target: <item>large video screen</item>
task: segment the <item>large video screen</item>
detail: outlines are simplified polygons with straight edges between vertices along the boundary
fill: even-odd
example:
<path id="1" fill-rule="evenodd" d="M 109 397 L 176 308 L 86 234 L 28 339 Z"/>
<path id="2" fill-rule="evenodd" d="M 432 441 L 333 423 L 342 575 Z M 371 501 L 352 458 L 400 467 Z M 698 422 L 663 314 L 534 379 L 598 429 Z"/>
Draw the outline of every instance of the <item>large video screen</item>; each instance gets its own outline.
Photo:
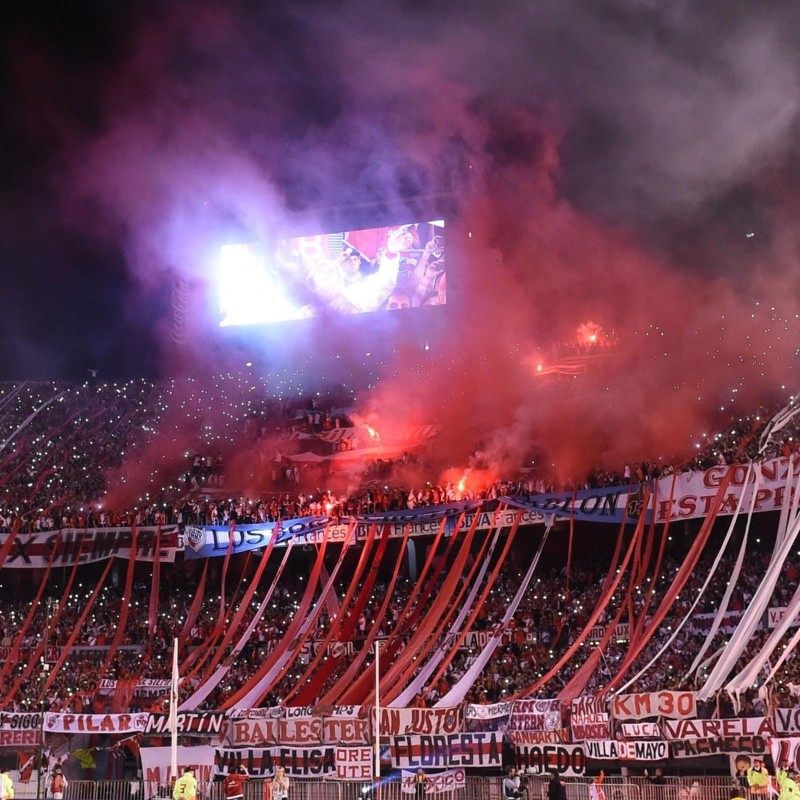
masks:
<path id="1" fill-rule="evenodd" d="M 446 304 L 446 272 L 444 220 L 433 220 L 392 226 L 314 235 L 281 240 L 274 249 L 259 244 L 233 244 L 223 246 L 221 251 L 219 291 L 221 327 L 270 323 L 336 314 L 357 314 L 381 311 L 399 311 L 418 307 Z"/>

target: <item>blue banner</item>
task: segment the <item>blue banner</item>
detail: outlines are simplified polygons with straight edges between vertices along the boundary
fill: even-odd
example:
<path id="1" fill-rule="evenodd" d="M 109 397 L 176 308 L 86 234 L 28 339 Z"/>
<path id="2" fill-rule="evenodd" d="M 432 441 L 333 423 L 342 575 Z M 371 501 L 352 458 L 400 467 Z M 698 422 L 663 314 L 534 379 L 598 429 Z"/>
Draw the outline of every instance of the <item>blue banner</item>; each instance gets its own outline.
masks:
<path id="1" fill-rule="evenodd" d="M 371 525 L 377 525 L 382 532 L 388 525 L 391 529 L 388 535 L 401 535 L 406 525 L 425 527 L 425 533 L 436 533 L 435 527 L 445 521 L 448 534 L 452 533 L 459 515 L 480 509 L 481 501 L 462 501 L 455 503 L 411 509 L 388 511 L 342 518 L 334 522 L 327 516 L 314 516 L 285 520 L 278 523 L 244 524 L 233 526 L 186 526 L 184 530 L 185 545 L 184 552 L 186 559 L 192 559 L 225 556 L 231 543 L 231 553 L 236 554 L 265 548 L 277 529 L 277 546 L 297 537 L 311 536 L 329 527 L 332 540 L 342 542 L 347 540 L 346 531 L 354 524 L 353 541 L 367 538 Z"/>
<path id="2" fill-rule="evenodd" d="M 187 525 L 184 530 L 185 547 L 184 552 L 185 558 L 190 559 L 225 556 L 231 543 L 231 553 L 236 554 L 265 548 L 278 528 L 277 545 L 296 537 L 314 533 L 330 524 L 329 518 L 324 516 L 314 516 L 287 520 L 277 523 L 244 524 L 234 526 L 195 526 Z"/>
<path id="3" fill-rule="evenodd" d="M 353 517 L 344 517 L 340 520 L 344 523 L 355 522 L 360 525 L 367 524 L 416 524 L 447 519 L 457 520 L 458 515 L 480 508 L 483 503 L 478 500 L 466 500 L 453 503 L 428 506 L 412 509 L 402 509 L 364 514 Z"/>
<path id="4" fill-rule="evenodd" d="M 572 516 L 577 521 L 620 523 L 624 521 L 631 524 L 637 523 L 642 513 L 646 513 L 646 519 L 649 523 L 651 510 L 644 508 L 647 484 L 625 485 L 581 490 L 574 492 L 530 495 L 525 498 L 505 496 L 498 499 L 508 506 L 564 517 Z"/>

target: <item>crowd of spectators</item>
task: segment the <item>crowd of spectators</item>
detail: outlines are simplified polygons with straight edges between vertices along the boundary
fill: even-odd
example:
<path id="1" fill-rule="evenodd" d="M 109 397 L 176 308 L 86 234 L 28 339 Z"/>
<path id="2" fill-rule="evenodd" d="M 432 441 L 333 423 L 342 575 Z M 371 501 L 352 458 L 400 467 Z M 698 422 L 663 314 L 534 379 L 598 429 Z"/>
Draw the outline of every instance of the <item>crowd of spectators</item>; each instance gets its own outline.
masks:
<path id="1" fill-rule="evenodd" d="M 98 694 L 101 677 L 119 681 L 120 686 L 146 678 L 169 678 L 171 659 L 169 642 L 183 634 L 180 656 L 182 661 L 198 648 L 213 650 L 220 611 L 219 587 L 207 591 L 200 613 L 188 631 L 183 630 L 197 587 L 197 574 L 186 578 L 178 565 L 162 572 L 156 628 L 150 632 L 148 599 L 131 601 L 124 632 L 116 650 L 109 651 L 122 615 L 123 580 L 108 581 L 73 643 L 71 654 L 49 683 L 45 696 L 47 708 L 81 712 L 109 710 L 163 708 L 164 696 L 139 697 L 133 691 Z M 466 695 L 466 702 L 493 703 L 534 686 L 584 630 L 601 594 L 603 571 L 595 564 L 578 560 L 568 573 L 563 565 L 549 565 L 538 571 L 494 654 Z M 94 586 L 77 583 L 54 615 L 42 601 L 26 628 L 25 621 L 31 605 L 24 592 L 4 593 L 3 650 L 6 657 L 17 642 L 21 648 L 16 667 L 0 671 L 0 691 L 5 709 L 23 710 L 38 707 L 41 686 L 35 681 L 15 687 L 51 618 L 51 661 L 65 647 Z M 221 683 L 201 706 L 213 710 L 246 681 L 281 641 L 300 603 L 309 554 L 299 553 L 293 569 L 280 582 L 267 609 Z M 698 688 L 704 678 L 687 676 L 688 668 L 706 635 L 700 617 L 716 611 L 732 567 L 732 557 L 723 557 L 705 594 L 675 642 L 627 691 Z M 414 628 L 404 629 L 401 613 L 416 584 L 406 573 L 395 585 L 385 618 L 377 618 L 388 585 L 386 579 L 378 580 L 356 624 L 350 645 L 357 651 L 375 625 L 379 636 L 388 636 L 398 627 L 403 642 L 414 634 Z M 648 646 L 626 674 L 630 677 L 648 663 L 689 612 L 689 601 L 696 596 L 711 567 L 711 554 L 700 563 Z M 494 629 L 519 585 L 521 571 L 509 560 L 474 621 L 472 631 Z M 472 638 L 461 647 L 446 672 L 413 700 L 415 705 L 431 705 L 448 692 L 478 656 L 481 646 Z M 317 618 L 303 656 L 267 694 L 264 705 L 278 705 L 295 686 L 317 642 L 331 629 L 330 611 L 324 610 Z M 612 638 L 583 691 L 590 692 L 603 687 L 613 676 L 628 648 L 626 635 Z M 742 572 L 729 608 L 733 614 L 742 611 L 755 592 L 769 556 L 755 550 L 749 557 L 755 569 Z M 755 689 L 743 695 L 741 708 L 734 711 L 724 694 L 702 710 L 703 715 L 764 716 L 769 701 Z M 557 697 L 597 643 L 588 638 L 576 655 L 534 693 L 536 697 Z M 771 688 L 772 702 L 795 707 L 794 684 L 800 683 L 800 664 L 789 658 Z M 786 564 L 769 605 L 784 607 L 797 588 L 799 571 L 797 558 Z M 669 555 L 656 581 L 653 603 L 659 603 L 679 566 L 677 554 Z M 607 624 L 627 597 L 624 580 L 597 624 Z M 755 654 L 770 629 L 759 628 L 731 675 Z M 225 608 L 235 608 L 248 580 L 228 581 Z M 150 598 L 150 578 L 140 577 L 134 587 L 133 598 Z M 197 688 L 202 672 L 191 673 L 182 687 L 183 698 Z M 255 602 L 226 648 L 224 657 L 246 628 L 255 610 Z M 643 593 L 634 592 L 634 615 L 644 612 Z M 321 692 L 334 685 L 347 661 L 326 680 Z M 344 598 L 348 584 L 345 578 L 337 583 L 338 598 Z M 728 634 L 719 633 L 710 651 L 723 645 Z"/>
<path id="2" fill-rule="evenodd" d="M 583 479 L 558 483 L 552 476 L 531 470 L 499 481 L 480 456 L 480 448 L 459 480 L 440 481 L 430 474 L 424 447 L 403 450 L 397 455 L 371 455 L 376 432 L 363 422 L 355 426 L 354 395 L 338 387 L 319 395 L 285 397 L 263 382 L 228 373 L 208 382 L 183 381 L 67 384 L 25 382 L 0 386 L 0 531 L 156 523 L 164 514 L 170 523 L 201 518 L 215 504 L 220 515 L 233 504 L 241 505 L 239 483 L 232 483 L 227 471 L 236 454 L 251 447 L 254 456 L 269 463 L 255 481 L 260 486 L 257 496 L 246 502 L 254 521 L 308 512 L 341 515 L 366 510 L 393 510 L 464 499 L 490 499 L 500 494 L 526 495 L 633 483 L 666 475 L 676 470 L 700 469 L 745 458 L 761 458 L 794 453 L 800 440 L 800 429 L 793 420 L 761 451 L 757 434 L 770 416 L 765 408 L 736 419 L 709 440 L 691 459 L 675 464 L 647 461 L 594 470 Z M 314 460 L 295 460 L 291 445 L 338 428 L 357 429 L 362 433 L 323 443 L 329 452 Z M 363 448 L 365 457 L 338 465 L 341 480 L 331 481 L 329 458 L 335 447 Z M 136 480 L 134 493 L 126 488 Z"/>
<path id="3" fill-rule="evenodd" d="M 315 515 L 334 517 L 471 500 L 491 501 L 502 495 L 530 496 L 545 491 L 632 483 L 687 469 L 794 452 L 799 430 L 793 420 L 766 449 L 758 449 L 755 433 L 768 417 L 765 408 L 739 419 L 690 461 L 676 466 L 650 462 L 622 465 L 618 471 L 599 470 L 570 486 L 556 486 L 533 472 L 507 480 L 481 481 L 482 470 L 465 471 L 461 481 L 423 481 L 426 459 L 418 452 L 406 451 L 396 458 L 367 459 L 345 493 L 307 488 L 296 464 L 291 470 L 292 491 L 278 491 L 287 463 L 282 455 L 272 486 L 256 499 L 239 495 L 225 481 L 231 446 L 284 436 L 313 435 L 352 425 L 352 399 L 346 392 L 289 401 L 256 391 L 238 376 L 222 376 L 217 386 L 155 385 L 144 381 L 76 386 L 24 382 L 0 386 L 0 525 L 4 531 L 120 526 L 248 523 Z M 153 700 L 119 692 L 97 695 L 100 678 L 116 679 L 121 687 L 142 678 L 168 676 L 168 643 L 182 634 L 182 658 L 214 637 L 220 610 L 220 596 L 210 591 L 190 632 L 182 631 L 197 587 L 197 575 L 181 575 L 182 562 L 162 570 L 157 623 L 151 627 L 148 601 L 131 601 L 121 639 L 113 646 L 124 599 L 122 576 L 116 566 L 85 624 L 78 630 L 70 657 L 44 686 L 22 682 L 30 656 L 50 626 L 50 643 L 57 650 L 66 646 L 93 587 L 76 582 L 53 618 L 41 602 L 28 621 L 32 598 L 15 583 L 0 581 L 6 601 L 1 637 L 6 661 L 0 669 L 0 708 L 36 707 L 44 691 L 47 707 L 77 710 L 107 706 L 143 707 Z M 601 593 L 603 569 L 576 561 L 567 573 L 561 564 L 543 568 L 526 594 L 503 641 L 467 695 L 467 701 L 491 702 L 530 688 L 550 669 L 585 627 Z M 212 709 L 246 681 L 266 654 L 278 646 L 304 590 L 302 568 L 285 578 L 224 681 L 203 704 Z M 686 625 L 671 649 L 636 681 L 631 691 L 694 687 L 686 672 L 703 638 L 702 630 Z M 377 625 L 384 636 L 403 623 L 399 615 L 415 584 L 407 573 L 395 586 L 386 618 L 378 619 L 380 601 L 389 586 L 379 580 L 356 626 L 355 646 Z M 99 498 L 125 478 L 123 466 L 146 464 L 154 442 L 164 452 L 164 463 L 149 470 L 152 487 L 128 508 L 113 509 Z M 704 558 L 648 645 L 626 674 L 633 675 L 651 659 L 686 614 L 707 573 L 711 556 Z M 477 629 L 494 627 L 517 588 L 522 571 L 508 564 L 474 622 Z M 465 673 L 477 655 L 477 645 L 461 649 L 440 679 L 415 698 L 418 704 L 434 703 Z M 628 647 L 623 636 L 611 640 L 585 690 L 599 689 L 612 678 Z M 756 590 L 767 556 L 754 552 L 752 568 L 741 573 L 734 597 L 735 607 L 743 608 Z M 536 694 L 548 698 L 562 690 L 592 648 L 589 641 Z M 724 591 L 733 560 L 725 555 L 696 613 L 714 612 Z M 632 619 L 646 611 L 640 587 L 628 594 L 625 577 L 600 620 L 601 626 L 614 617 L 621 602 L 630 602 Z M 786 564 L 771 604 L 784 607 L 798 585 L 797 564 Z M 800 666 L 789 659 L 774 686 L 774 694 L 793 704 L 790 687 L 800 682 Z M 653 604 L 658 603 L 679 566 L 679 553 L 671 553 L 658 575 Z M 279 703 L 299 677 L 300 663 L 272 688 L 265 702 Z M 188 426 L 197 432 L 189 448 L 176 453 L 162 443 Z M 763 714 L 765 699 L 753 691 L 745 696 L 742 713 Z M 754 636 L 736 669 L 755 653 L 768 632 L 765 628 Z M 149 576 L 139 575 L 134 598 L 151 596 Z M 224 602 L 233 609 L 242 596 L 228 582 Z M 317 618 L 316 631 L 320 638 L 331 624 L 326 611 Z M 60 599 L 65 577 L 46 589 Z M 182 687 L 185 694 L 197 685 L 197 674 Z M 205 411 L 213 392 L 214 419 Z M 324 686 L 329 689 L 340 675 L 334 671 Z M 725 643 L 720 633 L 711 651 Z M 413 487 L 405 480 L 421 475 Z"/>

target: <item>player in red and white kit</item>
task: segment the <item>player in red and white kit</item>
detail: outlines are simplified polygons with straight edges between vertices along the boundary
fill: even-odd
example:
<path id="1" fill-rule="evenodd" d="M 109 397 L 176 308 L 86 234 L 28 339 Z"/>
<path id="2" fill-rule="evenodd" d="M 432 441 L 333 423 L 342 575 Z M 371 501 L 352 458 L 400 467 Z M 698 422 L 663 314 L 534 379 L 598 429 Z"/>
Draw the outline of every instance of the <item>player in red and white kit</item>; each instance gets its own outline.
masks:
<path id="1" fill-rule="evenodd" d="M 249 779 L 249 774 L 245 766 L 241 765 L 237 771 L 228 775 L 224 782 L 225 796 L 227 800 L 243 800 L 244 794 L 244 783 Z"/>

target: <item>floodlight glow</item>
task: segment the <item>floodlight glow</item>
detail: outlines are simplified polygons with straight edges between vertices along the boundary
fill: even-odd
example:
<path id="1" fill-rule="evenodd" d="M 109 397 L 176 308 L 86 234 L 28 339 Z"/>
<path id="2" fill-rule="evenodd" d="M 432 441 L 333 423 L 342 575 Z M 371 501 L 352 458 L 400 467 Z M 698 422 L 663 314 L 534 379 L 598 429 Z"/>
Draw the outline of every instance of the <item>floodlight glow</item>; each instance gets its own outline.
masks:
<path id="1" fill-rule="evenodd" d="M 220 327 L 284 321 L 299 318 L 298 309 L 288 301 L 278 278 L 269 272 L 264 262 L 248 244 L 222 245 L 220 261 Z"/>

